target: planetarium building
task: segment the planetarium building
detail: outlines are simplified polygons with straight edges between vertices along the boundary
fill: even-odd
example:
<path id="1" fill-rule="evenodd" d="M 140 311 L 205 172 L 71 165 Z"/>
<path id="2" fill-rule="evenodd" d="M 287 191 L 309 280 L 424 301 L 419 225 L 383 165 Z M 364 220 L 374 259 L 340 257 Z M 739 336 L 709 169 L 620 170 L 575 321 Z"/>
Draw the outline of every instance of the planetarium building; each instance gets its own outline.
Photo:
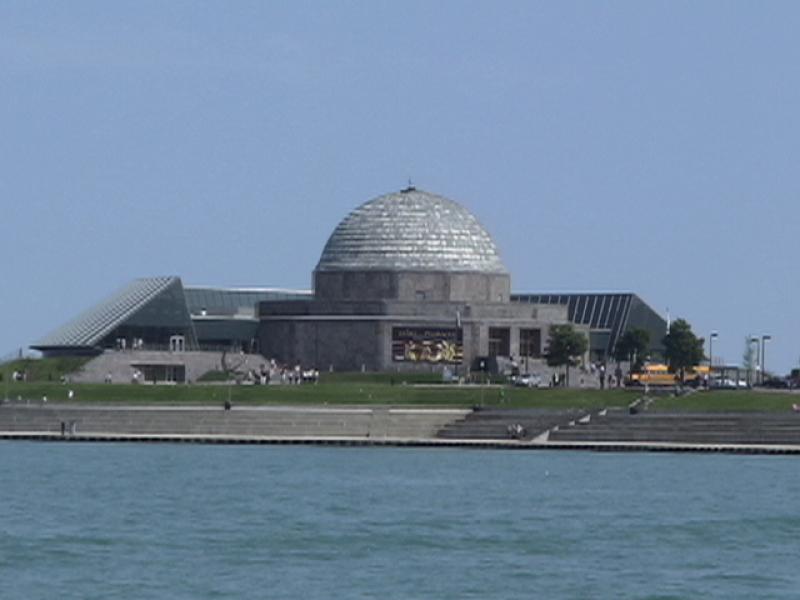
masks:
<path id="1" fill-rule="evenodd" d="M 312 275 L 313 290 L 301 291 L 265 288 L 234 289 L 184 286 L 178 276 L 138 279 L 32 346 L 46 354 L 98 353 L 123 350 L 141 353 L 158 349 L 177 354 L 194 351 L 232 349 L 258 353 L 279 362 L 326 369 L 385 371 L 432 370 L 448 365 L 459 370 L 523 359 L 532 371 L 543 358 L 551 326 L 570 322 L 590 337 L 590 360 L 605 360 L 623 332 L 638 326 L 650 331 L 656 353 L 667 323 L 634 293 L 555 294 L 551 293 L 512 294 L 510 276 L 489 233 L 466 208 L 444 197 L 411 187 L 367 201 L 347 215 L 331 233 Z"/>
<path id="2" fill-rule="evenodd" d="M 416 369 L 430 363 L 472 364 L 477 357 L 541 356 L 543 333 L 552 323 L 568 323 L 566 308 L 560 305 L 546 306 L 511 303 L 510 277 L 489 234 L 468 210 L 447 198 L 412 188 L 375 198 L 352 211 L 332 232 L 313 274 L 313 296 L 303 300 L 260 302 L 260 346 L 264 355 L 337 369 L 393 370 Z"/>

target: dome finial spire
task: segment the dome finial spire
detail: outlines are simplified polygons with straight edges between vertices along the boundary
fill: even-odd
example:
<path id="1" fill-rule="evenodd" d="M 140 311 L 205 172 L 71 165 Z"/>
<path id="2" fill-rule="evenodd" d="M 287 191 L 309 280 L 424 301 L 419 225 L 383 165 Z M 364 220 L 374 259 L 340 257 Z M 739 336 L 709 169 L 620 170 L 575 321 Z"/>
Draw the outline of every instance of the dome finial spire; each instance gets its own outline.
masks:
<path id="1" fill-rule="evenodd" d="M 416 191 L 416 189 L 413 184 L 411 179 L 409 176 L 408 181 L 408 186 L 400 191 L 402 192 L 400 193 L 407 193 L 411 192 Z"/>

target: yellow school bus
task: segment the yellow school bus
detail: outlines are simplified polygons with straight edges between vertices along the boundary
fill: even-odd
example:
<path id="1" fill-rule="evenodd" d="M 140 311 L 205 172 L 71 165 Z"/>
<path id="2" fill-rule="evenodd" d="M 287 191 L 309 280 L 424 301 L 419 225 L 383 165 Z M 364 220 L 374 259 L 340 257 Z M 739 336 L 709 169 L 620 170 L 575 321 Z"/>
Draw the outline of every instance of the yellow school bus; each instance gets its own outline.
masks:
<path id="1" fill-rule="evenodd" d="M 677 373 L 670 372 L 667 365 L 659 363 L 651 363 L 643 366 L 641 371 L 637 373 L 631 373 L 629 380 L 631 384 L 636 385 L 663 386 L 672 386 L 680 382 L 680 375 Z M 699 365 L 685 370 L 685 375 L 684 380 L 686 384 L 701 384 L 708 379 L 710 371 L 709 366 L 703 365 Z"/>
<path id="2" fill-rule="evenodd" d="M 699 365 L 686 370 L 685 377 L 685 384 L 697 387 L 707 385 L 710 379 L 711 370 L 709 365 Z"/>
<path id="3" fill-rule="evenodd" d="M 630 374 L 629 380 L 631 384 L 636 385 L 661 386 L 673 386 L 678 382 L 678 378 L 675 373 L 671 373 L 666 364 L 654 363 L 643 365 L 640 372 Z"/>

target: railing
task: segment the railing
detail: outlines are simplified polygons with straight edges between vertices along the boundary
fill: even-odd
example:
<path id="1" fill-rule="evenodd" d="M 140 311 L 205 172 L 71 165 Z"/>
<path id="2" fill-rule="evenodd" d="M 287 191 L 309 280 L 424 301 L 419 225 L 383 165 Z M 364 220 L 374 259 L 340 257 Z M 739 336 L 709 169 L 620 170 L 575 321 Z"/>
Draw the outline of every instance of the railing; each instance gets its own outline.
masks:
<path id="1" fill-rule="evenodd" d="M 182 350 L 175 350 L 168 344 L 144 344 L 135 348 L 126 347 L 124 350 L 112 347 L 104 348 L 105 351 L 124 353 L 128 354 L 145 351 L 148 352 L 173 352 L 175 353 L 200 351 L 205 352 L 220 352 L 234 353 L 238 354 L 242 350 L 240 346 L 204 344 L 194 345 L 185 345 Z M 257 351 L 252 353 L 258 353 Z"/>

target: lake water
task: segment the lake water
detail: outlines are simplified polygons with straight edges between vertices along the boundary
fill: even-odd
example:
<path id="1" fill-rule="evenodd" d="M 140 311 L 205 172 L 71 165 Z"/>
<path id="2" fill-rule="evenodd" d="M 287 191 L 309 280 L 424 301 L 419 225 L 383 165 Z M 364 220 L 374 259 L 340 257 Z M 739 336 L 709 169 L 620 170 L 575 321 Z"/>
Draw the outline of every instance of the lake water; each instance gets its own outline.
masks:
<path id="1" fill-rule="evenodd" d="M 797 598 L 800 593 L 800 458 L 774 456 L 693 455 L 279 446 L 230 446 L 0 442 L 0 599 L 282 598 L 660 598 Z"/>

